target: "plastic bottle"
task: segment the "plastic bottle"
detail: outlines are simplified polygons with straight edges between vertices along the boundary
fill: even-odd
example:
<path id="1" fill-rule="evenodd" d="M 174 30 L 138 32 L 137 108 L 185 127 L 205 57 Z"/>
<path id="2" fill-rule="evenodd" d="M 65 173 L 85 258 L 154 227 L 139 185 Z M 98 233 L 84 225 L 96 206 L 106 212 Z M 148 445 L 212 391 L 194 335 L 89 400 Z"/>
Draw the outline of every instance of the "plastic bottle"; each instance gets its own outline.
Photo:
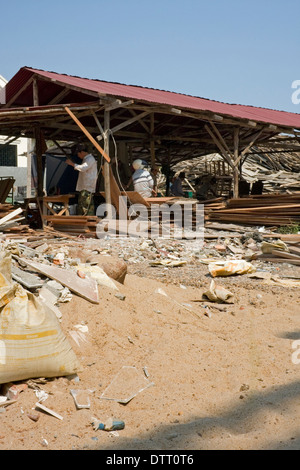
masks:
<path id="1" fill-rule="evenodd" d="M 125 425 L 125 423 L 124 422 L 120 420 L 116 420 L 112 418 L 110 418 L 103 423 L 97 420 L 94 421 L 94 429 L 98 430 L 113 431 L 120 430 L 124 429 Z"/>

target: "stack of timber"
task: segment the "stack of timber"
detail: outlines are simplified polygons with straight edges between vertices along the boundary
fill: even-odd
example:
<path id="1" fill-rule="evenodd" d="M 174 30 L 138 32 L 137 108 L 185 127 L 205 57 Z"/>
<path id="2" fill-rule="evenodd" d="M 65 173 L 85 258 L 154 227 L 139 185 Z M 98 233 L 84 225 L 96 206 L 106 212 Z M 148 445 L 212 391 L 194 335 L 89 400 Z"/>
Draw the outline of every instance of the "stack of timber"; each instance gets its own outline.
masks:
<path id="1" fill-rule="evenodd" d="M 227 200 L 226 207 L 220 208 L 212 208 L 209 204 L 205 206 L 205 217 L 206 221 L 233 223 L 248 225 L 277 226 L 282 226 L 300 224 L 300 192 L 292 194 L 267 194 L 234 199 Z"/>
<path id="2" fill-rule="evenodd" d="M 82 235 L 86 237 L 96 237 L 96 227 L 99 220 L 97 216 L 78 216 L 80 215 L 73 216 L 46 216 L 47 221 L 50 227 L 53 227 L 53 229 L 63 233 L 65 232 L 69 233 L 73 235 Z"/>
<path id="3" fill-rule="evenodd" d="M 22 215 L 23 209 L 21 208 L 16 208 L 10 204 L 5 203 L 0 205 L 0 232 L 7 234 L 21 233 L 28 232 L 29 226 L 21 223 L 26 218 Z"/>

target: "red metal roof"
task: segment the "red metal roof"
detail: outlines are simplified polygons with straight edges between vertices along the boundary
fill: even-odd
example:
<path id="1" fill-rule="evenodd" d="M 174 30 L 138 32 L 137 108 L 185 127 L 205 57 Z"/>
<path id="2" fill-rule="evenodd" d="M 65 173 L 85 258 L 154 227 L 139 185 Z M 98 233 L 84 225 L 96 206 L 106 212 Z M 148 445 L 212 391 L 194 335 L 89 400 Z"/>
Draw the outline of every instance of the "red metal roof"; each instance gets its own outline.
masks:
<path id="1" fill-rule="evenodd" d="M 130 99 L 137 100 L 141 100 L 145 102 L 166 105 L 198 111 L 209 111 L 217 114 L 229 116 L 237 118 L 300 129 L 300 114 L 257 107 L 235 104 L 229 104 L 193 96 L 172 92 L 137 86 L 84 78 L 35 69 L 28 67 L 23 67 L 17 73 L 8 83 L 6 87 L 6 101 L 8 102 L 24 85 L 33 74 L 54 81 L 59 84 L 64 85 L 68 85 L 79 88 L 82 92 L 87 91 Z"/>

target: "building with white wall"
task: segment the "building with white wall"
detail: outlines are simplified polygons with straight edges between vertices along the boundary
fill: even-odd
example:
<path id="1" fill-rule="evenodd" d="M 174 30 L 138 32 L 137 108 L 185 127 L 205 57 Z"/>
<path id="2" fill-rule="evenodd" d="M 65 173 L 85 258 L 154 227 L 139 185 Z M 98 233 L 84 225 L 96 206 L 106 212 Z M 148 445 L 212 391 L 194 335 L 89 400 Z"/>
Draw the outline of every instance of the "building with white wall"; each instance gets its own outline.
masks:
<path id="1" fill-rule="evenodd" d="M 6 143 L 12 139 L 9 137 L 0 135 L 0 177 L 13 177 L 15 180 L 15 184 L 13 189 L 14 195 L 14 200 L 19 200 L 28 195 L 27 186 L 28 175 L 27 174 L 27 157 L 28 153 L 31 149 L 29 147 L 30 143 L 29 139 L 23 138 L 19 138 L 8 144 Z M 6 103 L 5 87 L 7 80 L 0 74 L 0 105 Z"/>

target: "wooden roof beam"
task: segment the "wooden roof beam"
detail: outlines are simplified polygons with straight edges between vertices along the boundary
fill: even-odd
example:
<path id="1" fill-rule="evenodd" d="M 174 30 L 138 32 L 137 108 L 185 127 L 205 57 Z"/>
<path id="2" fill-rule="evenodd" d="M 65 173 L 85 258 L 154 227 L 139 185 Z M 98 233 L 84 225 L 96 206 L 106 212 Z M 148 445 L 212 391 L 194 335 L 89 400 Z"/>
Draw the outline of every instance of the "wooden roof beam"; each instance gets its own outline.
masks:
<path id="1" fill-rule="evenodd" d="M 110 162 L 110 158 L 107 154 L 93 137 L 89 132 L 76 117 L 68 107 L 65 108 L 66 111 L 78 126 L 83 132 L 90 141 L 100 153 L 106 160 L 108 162 Z"/>
<path id="2" fill-rule="evenodd" d="M 128 126 L 137 121 L 142 119 L 144 117 L 150 113 L 147 111 L 146 111 L 140 114 L 139 115 L 127 120 L 128 121 L 123 122 L 111 129 L 110 130 L 111 133 L 116 133 L 120 130 Z M 97 136 L 98 140 L 101 140 L 102 138 L 101 134 L 100 136 Z"/>
<path id="3" fill-rule="evenodd" d="M 64 88 L 61 92 L 56 95 L 52 100 L 50 100 L 48 104 L 51 105 L 57 104 L 60 101 L 68 94 L 69 94 L 70 90 L 68 88 Z"/>

